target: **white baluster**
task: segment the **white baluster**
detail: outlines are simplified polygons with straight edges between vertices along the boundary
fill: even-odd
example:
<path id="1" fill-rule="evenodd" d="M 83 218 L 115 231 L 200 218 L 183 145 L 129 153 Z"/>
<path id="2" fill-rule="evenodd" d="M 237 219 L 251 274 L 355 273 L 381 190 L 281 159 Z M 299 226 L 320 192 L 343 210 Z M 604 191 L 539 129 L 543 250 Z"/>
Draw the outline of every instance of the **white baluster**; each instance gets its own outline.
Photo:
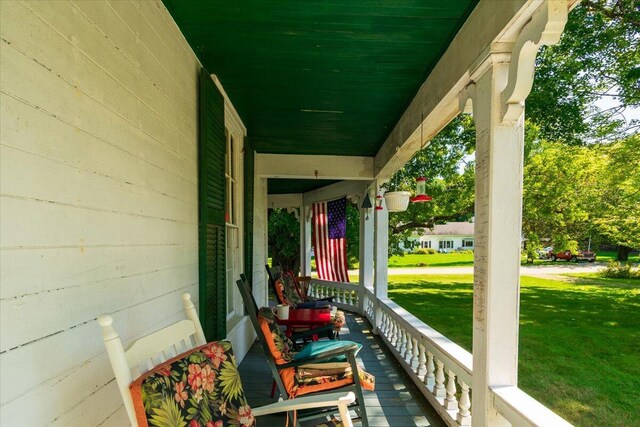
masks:
<path id="1" fill-rule="evenodd" d="M 405 339 L 406 343 L 405 347 L 405 351 L 403 355 L 404 360 L 408 362 L 409 363 L 412 353 L 412 337 L 408 331 L 405 331 Z"/>
<path id="2" fill-rule="evenodd" d="M 391 336 L 390 340 L 391 344 L 394 348 L 396 348 L 398 341 L 398 326 L 396 321 L 392 317 L 391 322 Z"/>
<path id="3" fill-rule="evenodd" d="M 435 384 L 433 392 L 436 397 L 446 397 L 446 391 L 444 381 L 445 381 L 444 364 L 440 360 L 436 359 L 436 367 L 435 380 Z"/>
<path id="4" fill-rule="evenodd" d="M 411 367 L 414 372 L 418 372 L 418 354 L 419 356 L 418 340 L 415 338 L 413 338 L 412 343 L 412 354 L 410 362 Z"/>
<path id="5" fill-rule="evenodd" d="M 390 332 L 390 318 L 386 312 L 383 312 L 383 328 L 384 328 L 383 332 L 385 337 L 389 338 Z"/>
<path id="6" fill-rule="evenodd" d="M 406 349 L 406 332 L 403 327 L 400 330 L 399 350 L 400 355 L 404 357 L 404 356 Z"/>
<path id="7" fill-rule="evenodd" d="M 435 383 L 435 373 L 434 356 L 431 352 L 427 352 L 427 373 L 425 374 L 424 381 L 425 385 L 427 386 L 429 390 L 433 391 L 433 387 Z"/>
<path id="8" fill-rule="evenodd" d="M 461 387 L 461 394 L 458 407 L 459 409 L 457 416 L 457 421 L 459 425 L 464 426 L 471 426 L 471 414 L 469 410 L 471 406 L 471 403 L 469 393 L 469 386 L 462 381 L 458 381 Z"/>
<path id="9" fill-rule="evenodd" d="M 420 342 L 419 347 L 418 367 L 417 372 L 418 376 L 421 377 L 426 378 L 425 376 L 427 371 L 426 364 L 426 350 L 423 344 L 421 343 Z"/>
<path id="10" fill-rule="evenodd" d="M 444 405 L 447 410 L 453 410 L 457 409 L 458 403 L 456 397 L 456 385 L 455 380 L 456 376 L 453 371 L 449 370 L 448 373 L 448 378 L 446 388 L 446 396 L 445 400 Z"/>

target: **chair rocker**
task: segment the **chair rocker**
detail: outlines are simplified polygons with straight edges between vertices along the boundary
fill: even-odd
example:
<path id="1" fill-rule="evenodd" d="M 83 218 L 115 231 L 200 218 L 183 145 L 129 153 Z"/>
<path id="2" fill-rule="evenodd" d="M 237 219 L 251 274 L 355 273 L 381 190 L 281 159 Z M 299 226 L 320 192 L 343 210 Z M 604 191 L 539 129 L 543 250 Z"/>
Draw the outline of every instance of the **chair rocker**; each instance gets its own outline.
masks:
<path id="1" fill-rule="evenodd" d="M 277 413 L 288 412 L 312 408 L 337 408 L 344 427 L 352 427 L 348 406 L 356 400 L 353 393 L 336 393 L 285 400 L 258 408 L 250 408 L 244 395 L 230 343 L 226 341 L 207 343 L 197 313 L 188 293 L 182 296 L 187 318 L 135 341 L 125 350 L 118 334 L 112 325 L 114 319 L 109 315 L 102 315 L 96 320 L 101 327 L 105 345 L 128 416 L 132 426 L 164 425 L 170 421 L 178 425 L 186 425 L 190 422 L 218 426 L 255 426 L 255 417 Z"/>

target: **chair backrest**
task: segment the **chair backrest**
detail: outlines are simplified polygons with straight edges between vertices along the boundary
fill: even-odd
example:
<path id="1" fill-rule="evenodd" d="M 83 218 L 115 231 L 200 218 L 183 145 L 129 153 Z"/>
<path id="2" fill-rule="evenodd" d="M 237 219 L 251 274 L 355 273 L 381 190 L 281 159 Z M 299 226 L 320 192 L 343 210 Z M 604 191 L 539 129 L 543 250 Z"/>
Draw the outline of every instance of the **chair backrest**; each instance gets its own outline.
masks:
<path id="1" fill-rule="evenodd" d="M 249 315 L 252 324 L 256 333 L 264 354 L 280 392 L 285 399 L 287 396 L 286 390 L 282 381 L 279 375 L 275 360 L 271 352 L 265 336 L 258 320 L 259 310 L 251 291 L 251 288 L 245 276 L 241 274 L 241 280 L 235 281 L 241 294 L 245 308 Z"/>
<path id="2" fill-rule="evenodd" d="M 269 267 L 269 265 L 265 265 L 268 277 L 269 284 L 279 304 L 287 304 L 282 299 L 279 294 L 276 287 L 276 281 L 281 278 L 282 274 L 282 268 L 279 266 Z"/>
<path id="3" fill-rule="evenodd" d="M 113 318 L 109 315 L 102 315 L 96 320 L 102 328 L 103 338 L 105 345 L 128 416 L 133 427 L 138 426 L 132 398 L 129 387 L 134 379 L 169 359 L 198 346 L 206 344 L 206 340 L 196 311 L 189 294 L 185 293 L 182 297 L 185 311 L 188 319 L 180 321 L 134 341 L 125 350 L 118 334 L 113 327 Z"/>

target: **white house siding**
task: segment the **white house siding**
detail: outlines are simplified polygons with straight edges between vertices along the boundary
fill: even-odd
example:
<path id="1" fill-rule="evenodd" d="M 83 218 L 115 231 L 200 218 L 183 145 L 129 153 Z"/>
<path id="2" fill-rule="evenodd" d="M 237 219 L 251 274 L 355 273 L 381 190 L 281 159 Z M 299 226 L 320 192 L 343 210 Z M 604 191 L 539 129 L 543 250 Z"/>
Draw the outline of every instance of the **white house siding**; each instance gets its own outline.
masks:
<path id="1" fill-rule="evenodd" d="M 104 2 L 0 1 L 1 147 L 1 244 L 0 424 L 8 426 L 119 426 L 128 424 L 95 319 L 102 312 L 114 313 L 116 327 L 125 341 L 163 326 L 182 316 L 180 293 L 190 291 L 197 303 L 197 80 L 200 64 L 160 1 L 117 1 Z"/>
<path id="2" fill-rule="evenodd" d="M 446 236 L 440 235 L 438 236 L 420 236 L 419 241 L 420 248 L 429 247 L 438 250 L 439 248 L 439 242 L 444 241 L 453 241 L 453 247 L 445 250 L 452 251 L 459 249 L 466 249 L 473 250 L 473 245 L 470 247 L 463 247 L 463 240 L 469 240 L 474 241 L 474 235 L 465 236 L 461 236 L 457 235 L 453 236 Z M 426 242 L 430 242 L 430 246 L 425 246 Z"/>

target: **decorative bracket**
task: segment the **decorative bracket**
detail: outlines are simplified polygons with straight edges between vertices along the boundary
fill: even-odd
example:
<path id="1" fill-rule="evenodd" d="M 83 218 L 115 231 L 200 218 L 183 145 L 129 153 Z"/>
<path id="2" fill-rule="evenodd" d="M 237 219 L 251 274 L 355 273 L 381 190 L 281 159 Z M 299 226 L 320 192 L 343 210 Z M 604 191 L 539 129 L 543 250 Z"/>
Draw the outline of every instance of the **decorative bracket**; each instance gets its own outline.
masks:
<path id="1" fill-rule="evenodd" d="M 473 81 L 465 87 L 460 93 L 459 98 L 459 110 L 464 113 L 472 113 L 473 106 L 472 105 L 476 90 L 476 85 Z"/>
<path id="2" fill-rule="evenodd" d="M 514 44 L 509 69 L 507 86 L 502 93 L 502 111 L 501 115 L 503 123 L 517 121 L 524 110 L 524 101 L 529 94 L 533 84 L 535 65 L 535 59 L 540 46 L 556 44 L 559 40 L 567 20 L 569 6 L 567 0 L 545 0 L 532 16 L 530 21 L 522 28 Z"/>

